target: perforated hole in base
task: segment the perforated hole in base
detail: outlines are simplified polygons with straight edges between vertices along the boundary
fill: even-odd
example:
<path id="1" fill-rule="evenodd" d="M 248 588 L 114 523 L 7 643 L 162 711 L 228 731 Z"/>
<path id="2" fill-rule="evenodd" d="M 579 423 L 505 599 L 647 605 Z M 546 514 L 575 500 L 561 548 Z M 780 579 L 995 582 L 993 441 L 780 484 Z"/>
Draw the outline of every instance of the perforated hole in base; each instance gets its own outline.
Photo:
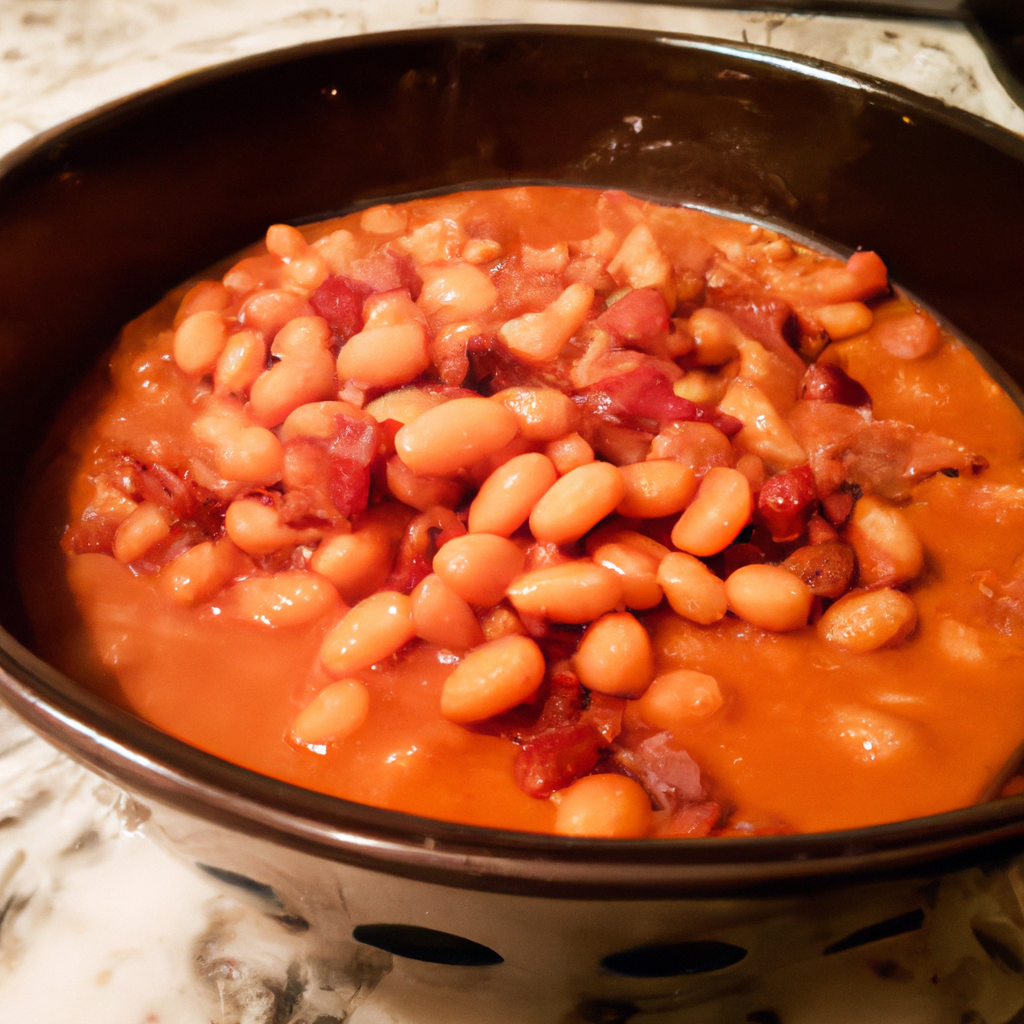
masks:
<path id="1" fill-rule="evenodd" d="M 468 967 L 497 965 L 504 962 L 503 958 L 492 949 L 480 943 L 446 932 L 415 926 L 393 924 L 359 925 L 351 933 L 355 940 L 404 958 L 433 963 Z"/>
<path id="2" fill-rule="evenodd" d="M 723 969 L 739 962 L 748 954 L 746 950 L 733 944 L 716 941 L 692 941 L 639 947 L 606 956 L 601 962 L 601 966 L 608 971 L 622 976 L 640 978 L 660 978 L 705 973 Z"/>
<path id="3" fill-rule="evenodd" d="M 918 909 L 859 929 L 842 939 L 825 948 L 822 955 L 831 955 L 887 938 L 917 930 L 922 927 L 924 920 L 924 910 Z"/>

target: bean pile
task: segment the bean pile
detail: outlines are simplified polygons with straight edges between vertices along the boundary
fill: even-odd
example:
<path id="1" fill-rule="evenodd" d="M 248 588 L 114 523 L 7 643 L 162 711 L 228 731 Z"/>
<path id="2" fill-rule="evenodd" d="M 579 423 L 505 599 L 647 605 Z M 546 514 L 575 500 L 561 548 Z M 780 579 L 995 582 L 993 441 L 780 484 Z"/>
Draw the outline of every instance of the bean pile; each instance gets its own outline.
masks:
<path id="1" fill-rule="evenodd" d="M 323 622 L 322 640 L 287 742 L 326 755 L 359 735 L 377 713 L 365 672 L 427 643 L 451 658 L 439 705 L 445 720 L 516 744 L 515 777 L 524 792 L 556 803 L 555 832 L 587 836 L 702 835 L 730 828 L 729 788 L 703 776 L 684 748 L 685 731 L 725 713 L 730 688 L 697 665 L 666 665 L 652 641 L 650 616 L 666 610 L 698 629 L 734 619 L 768 633 L 815 632 L 824 646 L 864 654 L 903 643 L 919 621 L 912 588 L 927 560 L 905 507 L 910 489 L 937 474 L 970 477 L 985 470 L 986 458 L 944 436 L 873 414 L 872 395 L 845 370 L 835 342 L 866 336 L 898 362 L 925 361 L 948 342 L 930 317 L 891 290 L 881 258 L 859 251 L 844 263 L 797 245 L 775 232 L 609 193 L 563 190 L 579 231 L 560 238 L 534 206 L 552 190 L 518 189 L 367 209 L 341 226 L 271 226 L 262 248 L 183 294 L 173 322 L 132 366 L 162 359 L 176 376 L 188 429 L 161 450 L 124 450 L 113 438 L 94 447 L 80 478 L 63 544 L 70 557 L 100 553 L 157 582 L 166 600 L 279 630 Z"/>

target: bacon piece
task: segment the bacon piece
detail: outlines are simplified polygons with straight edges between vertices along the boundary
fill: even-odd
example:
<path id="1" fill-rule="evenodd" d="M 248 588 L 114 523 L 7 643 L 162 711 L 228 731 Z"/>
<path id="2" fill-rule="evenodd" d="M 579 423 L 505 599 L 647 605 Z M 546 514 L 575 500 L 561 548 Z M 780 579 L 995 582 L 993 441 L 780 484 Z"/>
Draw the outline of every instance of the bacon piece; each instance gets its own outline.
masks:
<path id="1" fill-rule="evenodd" d="M 173 511 L 178 518 L 185 519 L 191 518 L 197 507 L 197 503 L 184 479 L 165 467 L 157 463 L 143 464 L 138 462 L 136 468 L 138 492 L 140 497 Z"/>
<path id="2" fill-rule="evenodd" d="M 835 490 L 844 479 L 864 489 L 898 501 L 907 497 L 911 486 L 940 471 L 977 472 L 987 466 L 987 460 L 949 439 L 895 420 L 872 421 L 851 407 L 832 402 L 804 400 L 797 402 L 787 421 L 807 452 L 820 495 L 824 498 Z M 832 522 L 839 521 L 826 509 Z"/>
<path id="3" fill-rule="evenodd" d="M 794 346 L 799 340 L 799 327 L 791 305 L 780 298 L 771 296 L 766 293 L 754 294 L 736 291 L 732 286 L 708 289 L 707 304 L 726 313 L 743 333 L 790 363 L 795 355 Z M 803 365 L 797 356 L 801 369 Z"/>
<path id="4" fill-rule="evenodd" d="M 362 305 L 365 299 L 370 293 L 370 286 L 342 275 L 330 275 L 312 296 L 310 302 L 317 314 L 325 319 L 332 328 L 335 345 L 343 344 L 363 329 Z"/>
<path id="5" fill-rule="evenodd" d="M 853 507 L 861 492 L 859 487 L 854 490 L 845 490 L 839 489 L 821 499 L 821 504 L 828 522 L 837 527 L 844 525 L 852 513 Z"/>
<path id="6" fill-rule="evenodd" d="M 847 405 L 819 400 L 801 400 L 794 405 L 787 418 L 787 423 L 801 445 L 811 458 L 812 469 L 816 458 L 835 458 L 839 456 L 854 436 L 863 429 L 867 421 L 861 412 Z"/>
<path id="7" fill-rule="evenodd" d="M 607 378 L 581 393 L 594 398 L 593 409 L 597 414 L 628 415 L 665 423 L 676 421 L 699 421 L 711 423 L 729 437 L 740 431 L 742 425 L 739 421 L 715 409 L 699 405 L 676 395 L 667 376 L 648 362 L 628 373 Z"/>
<path id="8" fill-rule="evenodd" d="M 580 555 L 571 548 L 548 542 L 536 542 L 526 547 L 523 573 L 530 572 L 575 560 Z"/>
<path id="9" fill-rule="evenodd" d="M 545 732 L 575 725 L 580 721 L 588 696 L 566 659 L 556 657 L 548 660 L 549 667 L 544 681 L 533 699 L 510 710 L 473 726 L 474 731 L 496 736 L 519 743 L 532 741 Z"/>
<path id="10" fill-rule="evenodd" d="M 341 414 L 335 415 L 333 435 L 328 439 L 301 437 L 289 439 L 284 445 L 285 455 L 284 478 L 286 493 L 281 513 L 283 521 L 291 523 L 310 518 L 333 523 L 338 516 L 351 517 L 367 509 L 374 463 L 380 459 L 384 432 L 379 424 L 370 416 L 360 417 Z"/>
<path id="11" fill-rule="evenodd" d="M 379 424 L 372 417 L 360 418 L 340 414 L 335 417 L 336 429 L 329 443 L 330 465 L 327 481 L 332 503 L 342 515 L 349 516 L 364 511 L 368 504 L 372 462 L 379 456 L 383 434 Z"/>
<path id="12" fill-rule="evenodd" d="M 804 546 L 795 550 L 781 565 L 802 580 L 815 596 L 834 599 L 843 595 L 848 589 L 856 567 L 856 558 L 853 550 L 849 545 L 838 542 L 826 542 Z"/>
<path id="13" fill-rule="evenodd" d="M 129 454 L 123 453 L 116 457 L 114 469 L 107 474 L 119 489 L 137 501 L 150 501 L 169 510 L 176 520 L 196 527 L 208 536 L 215 537 L 222 533 L 226 503 L 214 493 L 196 483 L 188 469 L 180 474 L 158 463 L 143 461 Z"/>
<path id="14" fill-rule="evenodd" d="M 85 509 L 79 520 L 67 529 L 61 541 L 61 545 L 65 550 L 75 554 L 94 553 L 111 553 L 118 526 L 124 521 L 124 517 L 115 518 L 99 509 L 90 506 Z"/>
<path id="15" fill-rule="evenodd" d="M 601 750 L 612 742 L 621 727 L 622 701 L 599 694 L 587 694 L 567 661 L 553 660 L 548 653 L 550 668 L 544 686 L 546 692 L 537 712 L 537 704 L 522 706 L 492 720 L 492 729 L 497 725 L 499 734 L 522 743 L 514 764 L 514 772 L 517 783 L 523 791 L 536 798 L 545 798 L 591 771 L 597 764 Z"/>
<path id="16" fill-rule="evenodd" d="M 361 465 L 353 460 L 340 457 L 331 458 L 327 481 L 328 489 L 333 505 L 346 517 L 364 511 L 368 505 L 370 489 L 371 475 L 369 467 Z"/>
<path id="17" fill-rule="evenodd" d="M 557 273 L 537 273 L 530 270 L 518 256 L 510 256 L 500 262 L 490 276 L 499 293 L 501 306 L 507 318 L 512 319 L 527 313 L 540 311 L 548 306 L 564 291 L 565 285 L 562 275 Z"/>
<path id="18" fill-rule="evenodd" d="M 127 517 L 134 502 L 149 501 L 168 510 L 174 521 L 170 537 L 160 546 L 161 559 L 176 537 L 187 534 L 191 543 L 222 536 L 226 502 L 192 480 L 189 471 L 179 474 L 158 463 L 145 463 L 129 453 L 118 453 L 96 477 L 96 495 L 75 524 L 69 527 L 61 541 L 64 548 L 75 553 L 97 552 L 110 554 L 117 529 Z"/>
<path id="19" fill-rule="evenodd" d="M 403 289 L 408 291 L 413 300 L 417 299 L 422 289 L 422 281 L 411 258 L 388 247 L 366 258 L 354 261 L 351 268 L 352 279 L 367 287 L 371 294 Z"/>
<path id="20" fill-rule="evenodd" d="M 809 465 L 804 465 L 769 478 L 762 487 L 758 499 L 758 510 L 770 530 L 773 540 L 780 542 L 795 540 L 803 533 L 811 504 L 818 498 L 814 476 Z"/>
<path id="21" fill-rule="evenodd" d="M 290 525 L 300 522 L 307 524 L 313 521 L 332 522 L 338 518 L 339 511 L 332 500 L 326 483 L 330 470 L 330 457 L 326 443 L 318 439 L 297 436 L 284 443 L 283 481 L 285 494 L 279 514 L 282 521 Z"/>
<path id="22" fill-rule="evenodd" d="M 832 542 L 839 540 L 839 534 L 830 521 L 816 511 L 812 511 L 808 524 L 808 544 L 813 545 Z M 844 521 L 852 510 L 852 499 Z"/>
<path id="23" fill-rule="evenodd" d="M 547 692 L 537 722 L 537 731 L 563 727 L 578 722 L 587 701 L 587 694 L 568 661 L 563 659 L 549 659 L 549 667 L 545 684 Z"/>
<path id="24" fill-rule="evenodd" d="M 750 564 L 763 564 L 766 560 L 764 554 L 758 546 L 752 543 L 732 543 L 722 554 L 722 574 L 725 579 L 738 569 Z"/>
<path id="25" fill-rule="evenodd" d="M 976 472 L 988 466 L 987 460 L 948 438 L 929 432 L 920 431 L 908 424 L 892 420 L 864 424 L 848 443 L 841 457 L 848 479 L 865 489 L 895 500 L 907 497 L 911 486 L 941 471 L 950 470 Z"/>
<path id="26" fill-rule="evenodd" d="M 860 383 L 854 380 L 838 365 L 826 362 L 817 362 L 808 367 L 801 382 L 799 394 L 800 399 L 811 401 L 822 401 L 856 407 L 871 406 L 871 399 L 868 393 Z"/>
<path id="27" fill-rule="evenodd" d="M 711 834 L 722 818 L 723 812 L 722 808 L 715 800 L 686 804 L 675 812 L 663 826 L 658 829 L 658 836 L 665 838 L 702 838 Z"/>
<path id="28" fill-rule="evenodd" d="M 394 565 L 383 589 L 396 590 L 402 593 L 410 593 L 420 581 L 432 572 L 432 560 L 438 549 L 448 540 L 467 533 L 465 526 L 453 511 L 442 506 L 435 506 L 417 515 L 409 522 L 399 546 Z"/>
<path id="29" fill-rule="evenodd" d="M 218 535 L 222 531 L 225 503 L 213 493 L 195 482 L 187 470 L 180 474 L 158 463 L 144 463 L 131 456 L 123 456 L 122 471 L 125 482 L 134 481 L 133 496 L 137 500 L 147 500 L 168 509 L 177 520 L 195 525 L 210 536 Z"/>
<path id="30" fill-rule="evenodd" d="M 514 764 L 514 773 L 517 784 L 527 794 L 536 798 L 545 798 L 591 771 L 598 763 L 602 736 L 591 724 L 578 724 L 544 732 L 519 748 Z"/>
<path id="31" fill-rule="evenodd" d="M 631 751 L 623 750 L 616 751 L 616 760 L 642 783 L 657 807 L 661 809 L 675 811 L 686 804 L 705 800 L 705 792 L 700 780 L 700 769 L 687 752 L 672 745 L 672 734 L 664 730 L 648 738 Z"/>
<path id="32" fill-rule="evenodd" d="M 623 716 L 627 702 L 624 698 L 613 697 L 591 690 L 587 706 L 581 714 L 581 721 L 594 727 L 602 738 L 603 746 L 610 746 L 621 732 Z"/>
<path id="33" fill-rule="evenodd" d="M 1015 639 L 1020 637 L 1024 623 L 1024 551 L 1015 558 L 1010 568 L 1008 579 L 1004 582 L 991 570 L 983 570 L 972 574 L 972 581 L 977 585 L 979 594 L 986 599 L 984 603 L 984 615 L 991 625 L 1002 633 Z"/>
<path id="34" fill-rule="evenodd" d="M 623 342 L 644 349 L 670 330 L 670 312 L 662 294 L 655 288 L 638 288 L 631 291 L 607 308 L 597 319 L 597 325 L 611 333 Z"/>

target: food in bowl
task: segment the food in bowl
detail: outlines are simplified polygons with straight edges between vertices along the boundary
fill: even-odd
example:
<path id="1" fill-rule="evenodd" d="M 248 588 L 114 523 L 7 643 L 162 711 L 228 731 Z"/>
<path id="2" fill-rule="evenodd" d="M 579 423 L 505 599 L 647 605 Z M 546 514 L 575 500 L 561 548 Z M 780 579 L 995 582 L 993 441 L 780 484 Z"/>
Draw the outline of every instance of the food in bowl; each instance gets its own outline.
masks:
<path id="1" fill-rule="evenodd" d="M 1024 733 L 1021 638 L 1024 417 L 964 345 L 890 285 L 884 262 L 870 251 L 837 260 L 757 225 L 599 190 L 525 186 L 387 204 L 302 228 L 272 225 L 264 246 L 172 295 L 126 328 L 108 364 L 56 427 L 64 451 L 49 461 L 26 508 L 22 579 L 42 654 L 104 696 L 193 745 L 269 776 L 360 802 L 486 827 L 602 837 L 741 835 L 848 828 L 936 813 L 972 803 Z"/>

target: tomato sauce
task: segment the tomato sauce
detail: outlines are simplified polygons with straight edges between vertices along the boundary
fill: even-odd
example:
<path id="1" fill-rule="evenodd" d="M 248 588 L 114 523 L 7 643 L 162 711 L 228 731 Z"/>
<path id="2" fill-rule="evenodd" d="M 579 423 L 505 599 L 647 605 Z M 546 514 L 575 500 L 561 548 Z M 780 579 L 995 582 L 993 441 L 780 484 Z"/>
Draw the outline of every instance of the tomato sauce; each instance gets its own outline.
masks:
<path id="1" fill-rule="evenodd" d="M 56 444 L 26 502 L 20 552 L 22 586 L 43 656 L 111 701 L 192 745 L 265 775 L 358 802 L 479 826 L 581 835 L 702 836 L 826 831 L 901 820 L 971 805 L 1024 736 L 1024 416 L 968 349 L 890 286 L 880 258 L 860 252 L 844 264 L 756 226 L 598 191 L 530 187 L 450 196 L 380 207 L 298 230 L 278 226 L 239 260 L 180 289 L 126 328 L 111 356 L 55 429 Z M 566 478 L 595 462 L 601 467 L 579 499 Z M 513 522 L 504 534 L 473 530 L 474 514 L 486 523 Z M 482 509 L 488 479 L 504 496 Z M 357 658 L 368 635 L 381 657 Z M 539 511 L 547 492 L 561 495 L 553 511 Z M 564 600 L 559 573 L 578 582 Z M 602 799 L 616 814 L 595 820 Z"/>

